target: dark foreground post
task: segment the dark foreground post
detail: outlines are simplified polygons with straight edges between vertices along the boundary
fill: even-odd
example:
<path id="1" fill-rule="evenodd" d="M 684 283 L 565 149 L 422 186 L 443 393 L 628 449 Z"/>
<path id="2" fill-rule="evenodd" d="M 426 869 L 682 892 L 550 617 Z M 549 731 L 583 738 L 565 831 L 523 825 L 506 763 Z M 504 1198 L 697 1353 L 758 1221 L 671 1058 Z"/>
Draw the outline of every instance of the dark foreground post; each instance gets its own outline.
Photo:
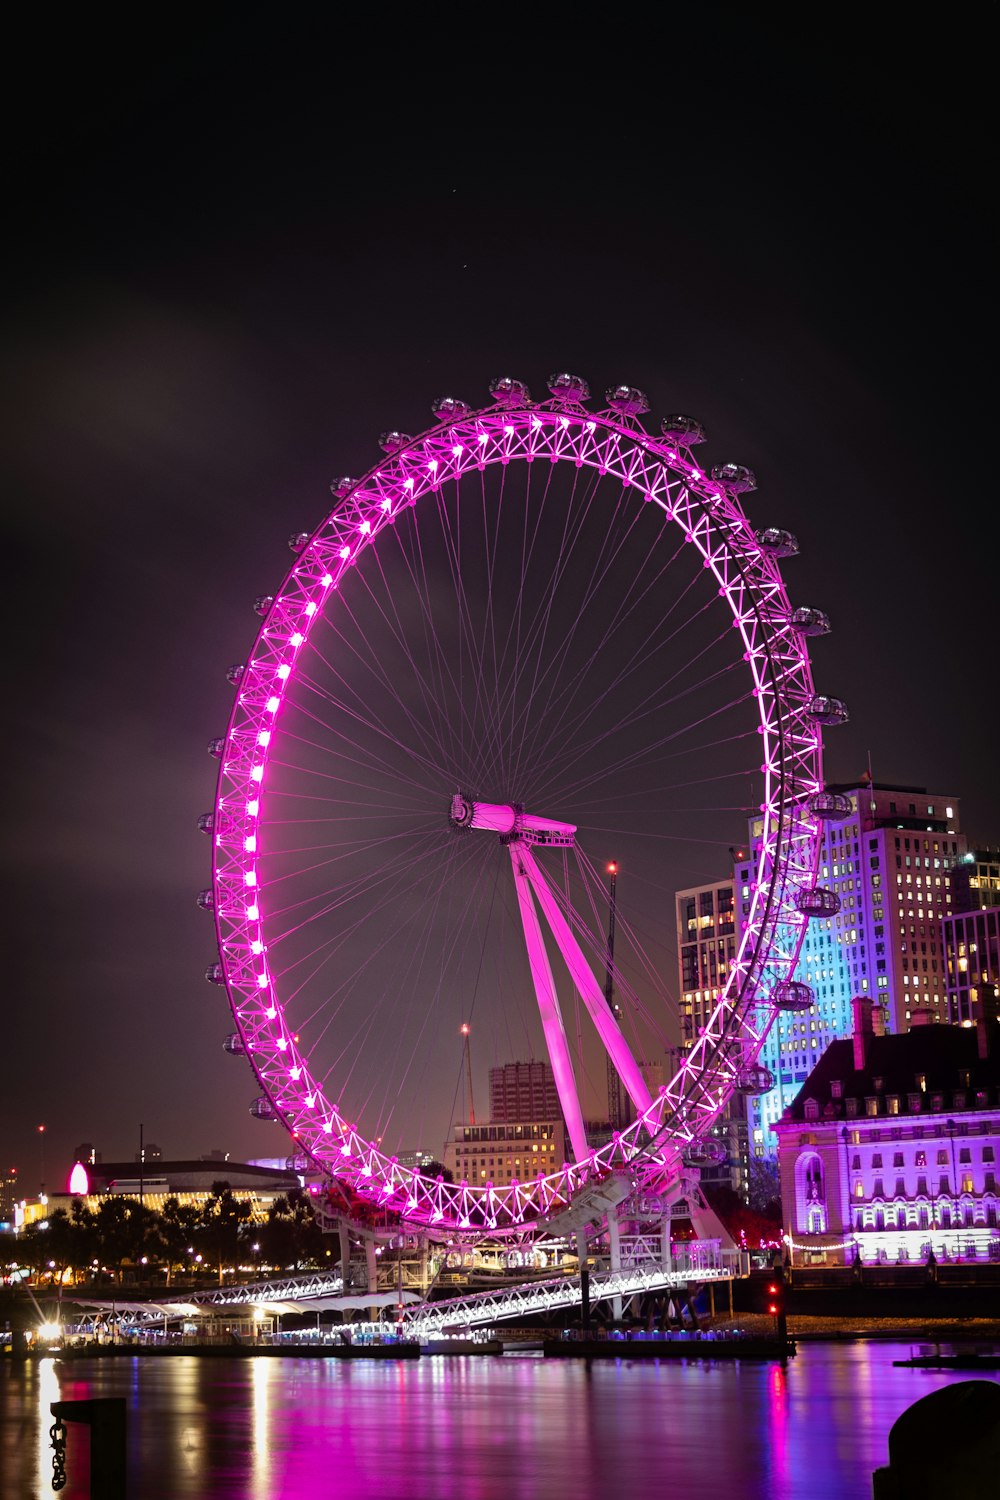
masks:
<path id="1" fill-rule="evenodd" d="M 873 1500 L 979 1500 L 995 1494 L 1000 1462 L 1000 1386 L 991 1380 L 968 1380 L 945 1386 L 915 1402 L 900 1415 L 888 1436 L 889 1466 L 877 1469 L 873 1476 Z M 942 1435 L 957 1435 L 958 1441 L 942 1441 Z"/>
<path id="2" fill-rule="evenodd" d="M 49 1407 L 56 1420 L 53 1428 L 54 1466 L 53 1488 L 62 1488 L 66 1483 L 64 1465 L 64 1434 L 60 1444 L 59 1431 L 64 1422 L 80 1422 L 91 1427 L 90 1494 L 96 1500 L 126 1500 L 126 1486 L 125 1398 L 94 1399 L 55 1401 Z"/>

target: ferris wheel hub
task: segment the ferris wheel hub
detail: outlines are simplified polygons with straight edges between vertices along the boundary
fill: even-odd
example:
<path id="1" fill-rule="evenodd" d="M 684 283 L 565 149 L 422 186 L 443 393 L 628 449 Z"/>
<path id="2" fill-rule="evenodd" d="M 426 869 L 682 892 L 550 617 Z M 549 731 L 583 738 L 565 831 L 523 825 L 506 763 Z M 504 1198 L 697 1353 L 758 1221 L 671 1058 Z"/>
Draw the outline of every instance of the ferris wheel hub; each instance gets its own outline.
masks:
<path id="1" fill-rule="evenodd" d="M 456 793 L 451 799 L 449 821 L 452 827 L 459 830 L 476 829 L 494 832 L 506 843 L 521 841 L 537 846 L 573 847 L 576 825 L 526 814 L 520 804 L 494 804 L 477 801 L 463 793 Z"/>

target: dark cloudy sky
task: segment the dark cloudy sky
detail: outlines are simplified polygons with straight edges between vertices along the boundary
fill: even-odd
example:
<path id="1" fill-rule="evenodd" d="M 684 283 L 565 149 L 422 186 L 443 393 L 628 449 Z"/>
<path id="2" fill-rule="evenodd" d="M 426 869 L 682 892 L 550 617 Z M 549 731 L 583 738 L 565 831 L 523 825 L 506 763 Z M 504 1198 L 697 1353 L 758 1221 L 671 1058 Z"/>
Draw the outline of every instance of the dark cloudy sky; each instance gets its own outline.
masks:
<path id="1" fill-rule="evenodd" d="M 759 475 L 751 515 L 797 532 L 803 551 L 787 573 L 795 600 L 827 608 L 836 632 L 814 650 L 817 684 L 851 703 L 852 723 L 828 741 L 832 777 L 857 775 L 870 751 L 875 775 L 962 797 L 964 828 L 980 842 L 1000 843 L 997 728 L 991 300 L 986 48 L 971 22 L 918 36 L 897 9 L 702 6 L 643 11 L 434 8 L 362 18 L 349 8 L 171 8 L 144 15 L 141 32 L 93 13 L 21 26 L 7 64 L 21 86 L 6 128 L 5 499 L 9 599 L 5 848 L 8 929 L 0 1148 L 34 1188 L 40 1167 L 36 1125 L 47 1123 L 46 1178 L 54 1186 L 78 1140 L 93 1140 L 108 1158 L 135 1150 L 139 1125 L 169 1153 L 279 1153 L 284 1138 L 249 1121 L 250 1074 L 221 1053 L 226 1007 L 201 978 L 213 938 L 193 896 L 208 880 L 208 844 L 194 825 L 213 793 L 206 738 L 223 730 L 230 700 L 222 672 L 253 640 L 252 598 L 277 584 L 288 562 L 285 537 L 320 520 L 331 475 L 368 468 L 384 428 L 423 429 L 434 397 L 449 392 L 479 404 L 493 375 L 517 373 L 541 390 L 551 369 L 578 370 L 598 390 L 624 379 L 649 391 L 655 411 L 693 411 L 710 431 L 709 459 L 747 462 Z"/>

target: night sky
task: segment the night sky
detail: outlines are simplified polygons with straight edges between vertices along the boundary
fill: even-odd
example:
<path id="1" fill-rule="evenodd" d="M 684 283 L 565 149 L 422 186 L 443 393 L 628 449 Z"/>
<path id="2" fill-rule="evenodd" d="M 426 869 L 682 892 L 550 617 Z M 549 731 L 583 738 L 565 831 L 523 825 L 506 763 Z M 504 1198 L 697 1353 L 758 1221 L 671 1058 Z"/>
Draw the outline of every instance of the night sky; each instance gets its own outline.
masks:
<path id="1" fill-rule="evenodd" d="M 224 729 L 230 700 L 223 669 L 246 655 L 256 628 L 252 599 L 276 587 L 289 563 L 286 537 L 321 520 L 332 475 L 368 469 L 383 429 L 423 430 L 437 395 L 484 403 L 492 376 L 518 374 L 540 395 L 551 370 L 580 372 L 597 392 L 622 380 L 649 391 L 654 412 L 691 411 L 709 430 L 708 461 L 743 461 L 759 476 L 750 515 L 796 532 L 803 552 L 784 572 L 795 601 L 827 609 L 835 632 L 812 651 L 817 687 L 849 701 L 851 724 L 827 737 L 829 778 L 857 777 L 870 759 L 876 777 L 961 797 L 963 829 L 978 843 L 1000 844 L 993 473 L 987 376 L 992 338 L 985 48 L 965 26 L 917 35 L 870 7 L 748 13 L 707 6 L 646 12 L 428 9 L 414 17 L 250 7 L 147 15 L 142 35 L 95 15 L 22 26 L 7 64 L 22 86 L 6 135 L 5 485 L 9 595 L 5 851 L 8 956 L 0 1150 L 34 1192 L 42 1166 L 36 1126 L 46 1123 L 45 1181 L 61 1187 L 76 1143 L 89 1139 L 110 1159 L 136 1151 L 140 1121 L 166 1154 L 285 1154 L 285 1135 L 249 1120 L 250 1072 L 221 1053 L 229 1012 L 201 975 L 214 950 L 211 926 L 193 899 L 209 878 L 209 847 L 195 820 L 211 804 L 215 769 L 204 745 Z"/>

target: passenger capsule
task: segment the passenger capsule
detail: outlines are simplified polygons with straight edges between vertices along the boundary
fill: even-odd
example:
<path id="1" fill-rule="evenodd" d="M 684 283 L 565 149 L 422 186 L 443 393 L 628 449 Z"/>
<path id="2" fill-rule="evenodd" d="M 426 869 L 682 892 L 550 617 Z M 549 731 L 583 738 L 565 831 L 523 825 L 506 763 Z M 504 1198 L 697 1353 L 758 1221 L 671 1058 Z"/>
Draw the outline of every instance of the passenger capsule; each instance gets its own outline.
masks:
<path id="1" fill-rule="evenodd" d="M 246 671 L 246 665 L 242 663 L 236 663 L 229 666 L 226 670 L 225 675 L 228 682 L 234 687 L 238 687 L 242 681 Z"/>
<path id="2" fill-rule="evenodd" d="M 842 820 L 850 815 L 853 809 L 851 801 L 846 795 L 825 791 L 819 791 L 810 795 L 807 802 L 808 811 L 816 820 L 821 822 Z"/>
<path id="3" fill-rule="evenodd" d="M 838 698 L 821 695 L 813 696 L 805 712 L 814 723 L 824 726 L 836 726 L 846 723 L 849 718 L 849 712 L 846 704 Z"/>
<path id="4" fill-rule="evenodd" d="M 559 372 L 550 376 L 547 383 L 548 388 L 553 397 L 579 403 L 587 401 L 590 396 L 590 390 L 588 382 L 581 377 L 565 372 Z"/>
<path id="5" fill-rule="evenodd" d="M 619 385 L 606 391 L 606 398 L 609 408 L 623 415 L 640 415 L 649 411 L 650 407 L 646 394 L 640 390 L 626 385 Z"/>
<path id="6" fill-rule="evenodd" d="M 797 540 L 793 534 L 786 530 L 775 527 L 761 529 L 756 532 L 756 541 L 762 552 L 778 558 L 791 557 L 798 554 L 799 548 Z"/>
<path id="7" fill-rule="evenodd" d="M 346 497 L 355 486 L 356 480 L 348 476 L 341 476 L 331 481 L 329 488 L 332 495 L 336 498 L 341 499 Z"/>
<path id="8" fill-rule="evenodd" d="M 291 535 L 288 539 L 288 547 L 294 554 L 298 555 L 304 550 L 308 543 L 310 534 L 305 532 L 300 532 Z"/>
<path id="9" fill-rule="evenodd" d="M 253 1101 L 249 1108 L 251 1116 L 260 1120 L 276 1120 L 276 1111 L 270 1100 L 265 1096 L 260 1096 Z"/>
<path id="10" fill-rule="evenodd" d="M 196 899 L 199 908 L 206 911 L 213 911 L 215 906 L 214 892 L 212 888 L 206 888 L 199 892 Z"/>
<path id="11" fill-rule="evenodd" d="M 739 1070 L 736 1080 L 736 1090 L 741 1094 L 749 1096 L 763 1095 L 774 1088 L 774 1078 L 769 1069 L 762 1065 L 756 1064 Z"/>
<path id="12" fill-rule="evenodd" d="M 209 741 L 207 747 L 208 753 L 216 759 L 220 759 L 224 756 L 226 741 L 224 737 L 216 737 Z"/>
<path id="13" fill-rule="evenodd" d="M 732 463 L 726 463 L 712 468 L 710 472 L 711 478 L 717 482 L 725 484 L 727 488 L 737 493 L 749 492 L 756 489 L 756 478 L 752 471 L 745 466 Z"/>
<path id="14" fill-rule="evenodd" d="M 412 442 L 412 436 L 397 430 L 391 430 L 380 434 L 379 444 L 386 453 L 392 454 L 400 451 Z"/>
<path id="15" fill-rule="evenodd" d="M 816 608 L 800 607 L 794 610 L 790 617 L 790 624 L 800 635 L 812 637 L 830 634 L 831 627 L 829 618 L 825 612 Z"/>
<path id="16" fill-rule="evenodd" d="M 490 394 L 495 402 L 502 406 L 515 406 L 530 402 L 530 392 L 526 383 L 514 377 L 501 377 L 491 381 L 489 387 Z"/>
<path id="17" fill-rule="evenodd" d="M 841 908 L 841 898 L 835 891 L 823 887 L 815 886 L 801 889 L 795 897 L 795 904 L 800 913 L 809 918 L 821 918 L 835 915 Z"/>
<path id="18" fill-rule="evenodd" d="M 265 596 L 258 596 L 254 603 L 253 607 L 255 611 L 259 616 L 264 617 L 269 613 L 274 603 L 274 596 L 267 595 Z"/>
<path id="19" fill-rule="evenodd" d="M 448 422 L 452 420 L 465 418 L 471 414 L 472 408 L 470 404 L 460 399 L 449 396 L 436 399 L 432 404 L 432 412 L 439 422 Z"/>
<path id="20" fill-rule="evenodd" d="M 780 1011 L 789 1012 L 799 1012 L 809 1010 L 815 1002 L 815 992 L 808 984 L 797 980 L 784 980 L 776 984 L 770 995 L 771 1004 Z"/>
<path id="21" fill-rule="evenodd" d="M 225 1039 L 223 1043 L 223 1049 L 228 1055 L 237 1056 L 245 1056 L 247 1050 L 242 1038 L 238 1032 L 231 1032 Z"/>
<path id="22" fill-rule="evenodd" d="M 221 985 L 225 984 L 225 973 L 221 962 L 216 961 L 207 967 L 205 973 L 205 977 L 207 982 L 217 985 Z"/>
<path id="23" fill-rule="evenodd" d="M 684 414 L 673 414 L 662 418 L 660 425 L 661 433 L 673 443 L 687 447 L 706 441 L 705 431 L 699 420 Z"/>
<path id="24" fill-rule="evenodd" d="M 214 812 L 205 812 L 199 816 L 197 823 L 199 830 L 206 834 L 212 834 L 214 831 L 215 818 L 214 820 Z"/>
<path id="25" fill-rule="evenodd" d="M 707 1139 L 693 1144 L 684 1151 L 683 1158 L 685 1165 L 700 1168 L 709 1167 L 720 1164 L 725 1160 L 727 1154 L 725 1146 L 721 1142 Z"/>

